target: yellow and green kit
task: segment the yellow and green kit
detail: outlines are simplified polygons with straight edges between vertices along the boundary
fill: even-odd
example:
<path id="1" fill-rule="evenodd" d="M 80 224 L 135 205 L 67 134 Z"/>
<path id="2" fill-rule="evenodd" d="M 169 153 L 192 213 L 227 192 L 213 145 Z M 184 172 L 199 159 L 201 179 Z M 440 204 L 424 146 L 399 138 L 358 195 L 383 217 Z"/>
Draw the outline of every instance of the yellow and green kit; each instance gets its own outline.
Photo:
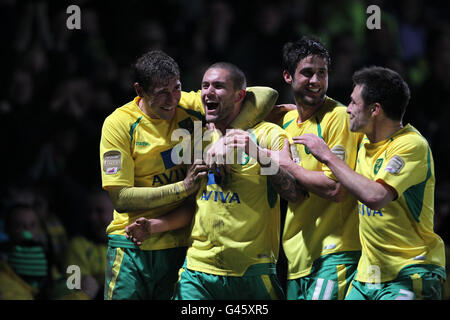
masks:
<path id="1" fill-rule="evenodd" d="M 103 189 L 117 186 L 140 187 L 158 187 L 183 181 L 186 175 L 186 166 L 172 157 L 172 149 L 179 143 L 179 139 L 172 139 L 172 133 L 178 129 L 183 129 L 193 134 L 194 121 L 203 121 L 201 100 L 197 98 L 196 103 L 189 104 L 192 110 L 178 106 L 175 115 L 171 120 L 153 119 L 142 112 L 138 105 L 140 97 L 136 97 L 134 100 L 115 110 L 104 122 L 100 147 Z M 178 194 L 172 203 L 137 213 L 120 213 L 114 210 L 114 218 L 106 230 L 109 240 L 108 244 L 105 292 L 105 299 L 170 299 L 179 269 L 183 262 L 190 231 L 188 227 L 177 230 L 154 234 L 139 247 L 125 237 L 125 227 L 141 217 L 154 218 L 165 214 L 176 208 L 183 202 L 185 195 Z M 147 290 L 153 286 L 154 290 Z"/>
<path id="2" fill-rule="evenodd" d="M 271 185 L 267 175 L 262 175 L 261 167 L 255 160 L 244 153 L 237 153 L 234 163 L 230 165 L 230 171 L 223 179 L 211 172 L 208 179 L 199 189 L 196 200 L 197 208 L 193 222 L 191 237 L 192 242 L 187 251 L 185 267 L 181 270 L 174 297 L 180 299 L 279 299 L 284 297 L 276 275 L 276 263 L 278 258 L 280 233 L 280 200 L 278 194 Z M 279 126 L 266 122 L 262 122 L 251 129 L 251 137 L 262 147 L 274 150 L 282 150 L 285 140 L 290 138 Z"/>
<path id="3" fill-rule="evenodd" d="M 343 299 L 347 288 L 355 272 L 361 249 L 358 232 L 357 202 L 355 198 L 348 193 L 341 202 L 335 202 L 321 197 L 311 192 L 310 197 L 299 204 L 289 203 L 287 211 L 283 236 L 283 246 L 288 262 L 288 280 L 287 299 Z M 323 139 L 334 154 L 346 162 L 349 167 L 354 168 L 356 163 L 357 150 L 362 134 L 350 132 L 349 127 L 349 118 L 346 112 L 346 107 L 327 96 L 324 104 L 313 116 L 302 122 L 298 122 L 298 111 L 294 110 L 287 113 L 283 120 L 283 128 L 293 137 L 309 133 L 314 134 Z M 330 169 L 315 158 L 304 145 L 297 144 L 297 160 L 299 166 L 311 171 L 319 171 L 332 180 L 337 181 Z"/>
<path id="4" fill-rule="evenodd" d="M 432 152 L 425 138 L 412 126 L 408 124 L 387 139 L 373 144 L 365 137 L 359 152 L 356 172 L 372 180 L 386 184 L 395 190 L 398 197 L 379 210 L 372 210 L 362 203 L 358 203 L 358 214 L 360 222 L 360 236 L 363 249 L 353 287 L 358 287 L 349 292 L 348 299 L 356 298 L 358 290 L 370 299 L 397 298 L 413 299 L 426 298 L 436 299 L 441 293 L 441 289 L 435 292 L 435 288 L 441 288 L 440 279 L 445 279 L 445 250 L 443 240 L 433 231 L 435 176 Z M 382 291 L 385 286 L 391 289 Z M 370 288 L 365 292 L 362 288 Z"/>

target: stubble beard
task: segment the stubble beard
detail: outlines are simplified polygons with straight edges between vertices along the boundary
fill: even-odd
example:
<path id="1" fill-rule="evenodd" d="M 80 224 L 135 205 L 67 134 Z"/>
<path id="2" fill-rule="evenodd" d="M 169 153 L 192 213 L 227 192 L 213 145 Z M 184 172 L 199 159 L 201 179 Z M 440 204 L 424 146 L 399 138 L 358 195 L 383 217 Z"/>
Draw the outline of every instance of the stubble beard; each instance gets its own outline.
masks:
<path id="1" fill-rule="evenodd" d="M 299 93 L 294 93 L 294 98 L 295 100 L 297 105 L 301 105 L 307 108 L 314 108 L 321 107 L 325 101 L 326 94 L 321 95 L 323 96 L 318 97 L 315 99 L 311 99 L 311 97 L 309 97 L 303 94 Z"/>

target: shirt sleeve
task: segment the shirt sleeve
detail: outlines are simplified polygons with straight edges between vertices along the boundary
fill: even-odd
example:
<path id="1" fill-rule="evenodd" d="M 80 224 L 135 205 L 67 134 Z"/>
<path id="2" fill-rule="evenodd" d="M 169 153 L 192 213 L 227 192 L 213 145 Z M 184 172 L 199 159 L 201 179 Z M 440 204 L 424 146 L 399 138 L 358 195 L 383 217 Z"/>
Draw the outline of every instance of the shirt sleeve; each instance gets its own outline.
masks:
<path id="1" fill-rule="evenodd" d="M 289 133 L 284 130 L 280 128 L 271 131 L 269 147 L 269 149 L 277 151 L 282 150 L 284 146 L 284 140 L 288 138 L 289 145 L 293 145 L 293 141 L 292 138 Z"/>
<path id="2" fill-rule="evenodd" d="M 330 117 L 326 126 L 326 132 L 323 133 L 323 138 L 332 152 L 343 161 L 345 161 L 348 166 L 353 169 L 355 168 L 357 154 L 358 142 L 360 136 L 356 133 L 351 132 L 349 126 L 349 119 L 344 108 L 337 111 Z M 326 165 L 322 165 L 322 172 L 331 179 L 337 181 L 337 179 L 332 172 Z"/>
<path id="3" fill-rule="evenodd" d="M 239 128 L 245 130 L 253 127 L 262 120 L 269 114 L 273 107 L 278 97 L 278 92 L 270 87 L 248 87 L 246 90 L 246 96 L 243 102 L 241 110 L 237 116 L 230 125 L 230 127 L 235 128 Z"/>
<path id="4" fill-rule="evenodd" d="M 391 144 L 393 145 L 386 150 L 386 155 L 382 164 L 378 172 L 375 177 L 375 181 L 382 181 L 395 189 L 399 196 L 412 186 L 425 182 L 431 176 L 431 152 L 426 142 L 422 139 L 416 138 L 411 140 L 401 139 Z"/>
<path id="5" fill-rule="evenodd" d="M 205 112 L 201 98 L 201 92 L 199 89 L 198 91 L 194 91 L 186 92 L 182 91 L 181 98 L 179 104 L 182 107 L 186 109 L 191 110 L 198 112 L 205 116 Z"/>
<path id="6" fill-rule="evenodd" d="M 271 123 L 262 134 L 259 134 L 258 141 L 258 145 L 261 147 L 276 151 L 283 149 L 284 145 L 284 140 L 288 138 L 289 144 L 293 144 L 292 138 L 290 134 L 277 125 Z"/>
<path id="7" fill-rule="evenodd" d="M 246 130 L 252 127 L 264 119 L 264 118 L 271 110 L 278 97 L 278 92 L 270 87 L 249 87 L 246 89 L 247 93 L 240 112 L 230 125 L 231 127 Z M 183 90 L 179 104 L 182 108 L 198 112 L 205 116 L 205 112 L 201 97 L 201 90 L 196 91 L 184 92 Z"/>
<path id="8" fill-rule="evenodd" d="M 130 135 L 131 125 L 127 131 L 126 123 L 121 122 L 119 118 L 112 118 L 110 115 L 103 124 L 100 145 L 100 160 L 102 181 L 102 185 L 104 189 L 115 186 L 134 186 L 134 161 L 131 152 L 131 139 Z"/>

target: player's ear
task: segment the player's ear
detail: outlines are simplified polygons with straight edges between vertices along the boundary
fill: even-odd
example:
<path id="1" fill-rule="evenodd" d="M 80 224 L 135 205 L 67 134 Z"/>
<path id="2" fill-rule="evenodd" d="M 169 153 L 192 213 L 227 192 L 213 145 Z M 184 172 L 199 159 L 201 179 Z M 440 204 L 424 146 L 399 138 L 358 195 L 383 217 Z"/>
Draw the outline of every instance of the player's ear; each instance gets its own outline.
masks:
<path id="1" fill-rule="evenodd" d="M 145 92 L 138 82 L 135 82 L 134 85 L 135 90 L 137 95 L 142 98 L 143 97 L 144 97 Z"/>
<path id="2" fill-rule="evenodd" d="M 283 70 L 283 77 L 286 83 L 290 85 L 292 84 L 292 77 L 290 73 L 286 70 Z"/>
<path id="3" fill-rule="evenodd" d="M 382 109 L 380 104 L 376 102 L 377 103 L 373 103 L 370 107 L 370 112 L 372 116 L 377 116 L 381 113 Z"/>
<path id="4" fill-rule="evenodd" d="M 246 95 L 246 90 L 242 89 L 240 90 L 238 90 L 236 94 L 236 103 L 241 102 L 243 101 Z"/>

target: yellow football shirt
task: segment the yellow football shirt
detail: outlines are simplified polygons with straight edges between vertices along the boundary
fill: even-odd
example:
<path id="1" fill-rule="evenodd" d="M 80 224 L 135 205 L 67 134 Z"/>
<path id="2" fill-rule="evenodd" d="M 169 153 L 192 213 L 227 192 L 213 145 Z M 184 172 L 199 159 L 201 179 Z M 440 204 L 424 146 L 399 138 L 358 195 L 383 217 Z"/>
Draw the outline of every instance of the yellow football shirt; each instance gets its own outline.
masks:
<path id="1" fill-rule="evenodd" d="M 445 254 L 443 241 L 433 230 L 435 175 L 433 157 L 427 142 L 414 127 L 408 124 L 388 139 L 373 144 L 365 137 L 359 152 L 356 172 L 374 181 L 382 181 L 396 190 L 399 197 L 380 210 L 372 210 L 363 204 L 358 202 L 360 226 L 360 236 L 363 249 L 356 278 L 360 282 L 389 281 L 395 279 L 401 270 L 407 266 L 414 265 L 428 266 L 445 278 Z"/>
<path id="2" fill-rule="evenodd" d="M 181 181 L 185 178 L 186 172 L 185 166 L 177 161 L 174 162 L 171 156 L 173 148 L 180 142 L 176 139 L 172 140 L 172 133 L 178 129 L 184 129 L 194 134 L 195 121 L 202 121 L 204 110 L 199 97 L 188 106 L 193 110 L 188 110 L 180 106 L 177 107 L 175 115 L 172 120 L 154 119 L 149 117 L 141 111 L 138 105 L 139 97 L 119 108 L 106 118 L 103 126 L 100 147 L 100 155 L 102 174 L 102 185 L 104 189 L 115 186 L 144 187 L 157 187 Z M 113 220 L 107 228 L 107 233 L 113 235 L 125 235 L 125 227 L 141 217 L 152 218 L 160 216 L 169 212 L 181 204 L 182 200 L 164 206 L 137 213 L 118 213 L 115 209 Z M 139 247 L 144 250 L 157 250 L 187 245 L 189 228 L 182 229 L 153 235 Z M 196 124 L 201 126 L 201 122 Z"/>
<path id="3" fill-rule="evenodd" d="M 310 197 L 299 204 L 288 203 L 287 211 L 283 236 L 283 246 L 288 262 L 288 279 L 294 279 L 308 275 L 315 260 L 326 254 L 348 251 L 361 251 L 358 232 L 357 202 L 355 198 L 348 194 L 342 202 L 332 202 L 310 192 Z M 361 134 L 352 133 L 349 129 L 349 120 L 345 107 L 327 96 L 325 103 L 314 116 L 301 123 L 297 123 L 298 113 L 295 109 L 287 113 L 283 120 L 283 127 L 292 137 L 312 133 L 324 139 L 331 150 L 348 164 L 351 169 L 355 167 L 358 146 Z M 298 164 L 308 170 L 315 171 L 321 171 L 328 177 L 337 181 L 330 169 L 315 158 L 304 145 L 296 145 L 299 158 Z M 351 260 L 336 261 L 340 263 L 350 263 L 355 262 Z"/>
<path id="4" fill-rule="evenodd" d="M 191 237 L 192 243 L 187 252 L 187 265 L 189 269 L 218 275 L 233 276 L 242 276 L 250 266 L 263 263 L 274 263 L 278 260 L 280 228 L 280 217 L 279 196 L 270 184 L 267 175 L 260 175 L 261 166 L 254 160 L 244 153 L 235 156 L 234 163 L 230 166 L 231 172 L 219 181 L 217 176 L 210 174 L 208 180 L 200 188 L 197 195 L 197 210 L 194 218 Z M 260 146 L 274 150 L 281 150 L 284 145 L 284 139 L 289 137 L 280 127 L 272 123 L 260 122 L 250 133 Z"/>

